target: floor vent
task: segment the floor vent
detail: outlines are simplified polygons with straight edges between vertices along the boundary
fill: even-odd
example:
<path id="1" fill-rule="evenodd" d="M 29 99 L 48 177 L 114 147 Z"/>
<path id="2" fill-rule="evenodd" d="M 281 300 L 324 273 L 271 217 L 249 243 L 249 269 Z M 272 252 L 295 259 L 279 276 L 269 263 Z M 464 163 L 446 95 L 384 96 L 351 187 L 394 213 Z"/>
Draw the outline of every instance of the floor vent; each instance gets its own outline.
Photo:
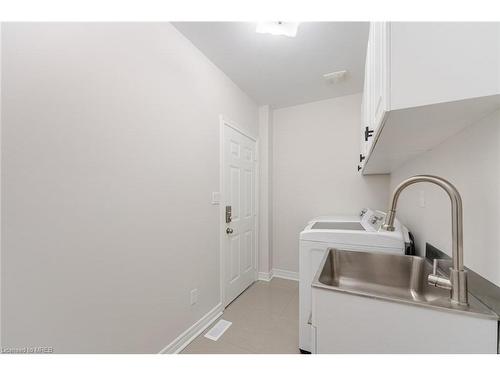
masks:
<path id="1" fill-rule="evenodd" d="M 216 341 L 219 339 L 232 324 L 233 323 L 222 319 L 221 319 L 203 336 L 211 340 Z"/>

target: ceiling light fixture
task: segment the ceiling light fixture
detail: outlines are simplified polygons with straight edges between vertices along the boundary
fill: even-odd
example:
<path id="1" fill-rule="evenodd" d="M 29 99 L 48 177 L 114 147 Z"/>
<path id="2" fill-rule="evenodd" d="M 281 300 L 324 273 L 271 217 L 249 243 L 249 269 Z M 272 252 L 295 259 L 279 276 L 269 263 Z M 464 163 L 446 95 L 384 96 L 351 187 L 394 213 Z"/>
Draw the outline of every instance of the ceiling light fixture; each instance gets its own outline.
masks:
<path id="1" fill-rule="evenodd" d="M 298 29 L 299 23 L 289 22 L 283 22 L 280 21 L 276 22 L 261 22 L 257 23 L 256 32 L 259 33 L 269 34 L 276 35 L 282 35 L 290 37 L 295 37 Z"/>

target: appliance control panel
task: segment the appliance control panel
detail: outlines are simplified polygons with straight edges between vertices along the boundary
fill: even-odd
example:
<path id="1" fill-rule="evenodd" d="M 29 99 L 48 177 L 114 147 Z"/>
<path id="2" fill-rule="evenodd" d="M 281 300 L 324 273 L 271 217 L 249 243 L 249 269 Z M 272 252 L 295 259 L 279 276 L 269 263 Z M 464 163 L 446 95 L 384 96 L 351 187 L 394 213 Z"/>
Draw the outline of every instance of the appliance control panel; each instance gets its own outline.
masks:
<path id="1" fill-rule="evenodd" d="M 374 211 L 367 208 L 363 208 L 360 213 L 360 218 L 361 224 L 365 229 L 367 231 L 378 231 L 383 223 L 385 218 L 385 213 L 380 211 Z"/>

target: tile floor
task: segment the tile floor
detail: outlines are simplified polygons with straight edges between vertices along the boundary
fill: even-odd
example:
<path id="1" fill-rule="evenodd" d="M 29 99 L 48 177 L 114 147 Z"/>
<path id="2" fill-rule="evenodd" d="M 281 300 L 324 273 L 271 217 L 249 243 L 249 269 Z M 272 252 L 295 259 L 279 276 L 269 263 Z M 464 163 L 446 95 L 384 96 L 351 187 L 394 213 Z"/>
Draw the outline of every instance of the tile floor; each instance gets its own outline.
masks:
<path id="1" fill-rule="evenodd" d="M 233 323 L 217 342 L 204 337 L 205 331 L 189 344 L 181 353 L 194 354 L 277 354 L 286 353 L 295 354 L 299 353 L 298 346 L 298 331 L 299 305 L 298 282 L 284 279 L 274 278 L 270 282 L 258 281 L 251 286 L 227 307 L 220 319 L 225 319 Z M 214 322 L 207 330 L 211 328 L 217 322 Z"/>

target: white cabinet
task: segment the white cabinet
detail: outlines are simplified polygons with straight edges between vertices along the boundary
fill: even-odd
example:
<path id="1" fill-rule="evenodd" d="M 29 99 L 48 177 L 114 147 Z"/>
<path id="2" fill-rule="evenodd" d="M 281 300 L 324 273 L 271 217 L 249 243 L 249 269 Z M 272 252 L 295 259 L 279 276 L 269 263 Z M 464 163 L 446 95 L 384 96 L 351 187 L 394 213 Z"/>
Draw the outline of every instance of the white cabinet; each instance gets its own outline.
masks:
<path id="1" fill-rule="evenodd" d="M 370 25 L 369 38 L 367 47 L 367 51 L 365 71 L 365 79 L 363 97 L 362 119 L 361 130 L 361 154 L 366 155 L 370 150 L 373 140 L 373 136 L 380 126 L 388 109 L 388 90 L 389 86 L 388 77 L 388 44 L 389 40 L 388 27 L 388 23 L 380 22 L 372 22 Z"/>
<path id="2" fill-rule="evenodd" d="M 428 150 L 485 116 L 500 108 L 500 23 L 436 22 L 432 23 L 394 22 L 375 22 L 370 24 L 370 32 L 367 50 L 363 99 L 361 134 L 361 153 L 365 156 L 363 174 L 389 173 L 407 160 Z"/>
<path id="3" fill-rule="evenodd" d="M 391 34 L 391 110 L 487 96 L 500 93 L 500 23 L 462 22 L 396 22 L 390 24 Z"/>
<path id="4" fill-rule="evenodd" d="M 369 96 L 370 106 L 368 120 L 368 125 L 375 131 L 378 129 L 387 110 L 388 88 L 388 60 L 387 56 L 388 48 L 388 24 L 381 22 L 371 23 L 370 30 L 370 37 L 369 46 L 370 52 L 369 57 L 370 57 L 368 74 L 369 90 Z"/>
<path id="5" fill-rule="evenodd" d="M 360 153 L 359 158 L 358 171 L 361 170 L 364 165 L 369 149 L 369 145 L 368 140 L 365 140 L 365 130 L 367 126 L 368 122 L 367 120 L 368 116 L 368 112 L 367 87 L 367 79 L 365 78 L 364 90 L 363 91 L 361 109 L 361 118 L 359 136 L 360 134 Z"/>
<path id="6" fill-rule="evenodd" d="M 313 338 L 313 353 L 324 354 L 396 353 L 408 353 L 412 354 L 425 353 L 497 353 L 497 320 L 476 316 L 400 303 L 312 287 L 313 310 L 312 314 Z"/>

